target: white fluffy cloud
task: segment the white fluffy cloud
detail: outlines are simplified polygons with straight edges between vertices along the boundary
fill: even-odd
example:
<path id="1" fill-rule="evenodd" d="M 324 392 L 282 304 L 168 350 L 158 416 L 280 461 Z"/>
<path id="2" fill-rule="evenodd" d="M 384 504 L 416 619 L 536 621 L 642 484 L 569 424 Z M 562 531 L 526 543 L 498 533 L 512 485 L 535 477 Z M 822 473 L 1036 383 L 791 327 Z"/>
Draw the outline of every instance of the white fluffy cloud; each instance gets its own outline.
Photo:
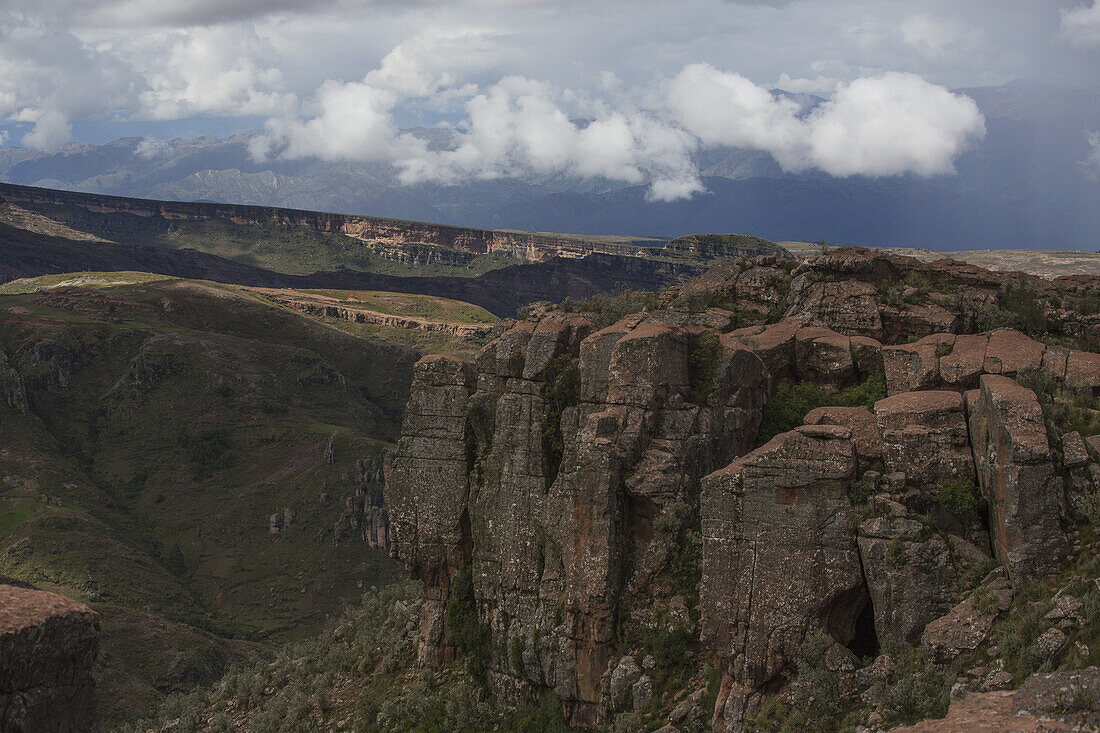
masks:
<path id="1" fill-rule="evenodd" d="M 668 104 L 674 119 L 705 144 L 757 149 L 770 153 L 785 170 L 798 172 L 812 167 L 837 176 L 867 175 L 884 176 L 911 173 L 926 176 L 953 173 L 953 160 L 967 146 L 984 135 L 984 121 L 974 102 L 911 74 L 887 73 L 841 85 L 833 97 L 802 117 L 797 103 L 774 95 L 737 74 L 723 71 L 698 63 L 685 68 L 669 85 Z"/>
<path id="2" fill-rule="evenodd" d="M 310 108 L 316 114 L 306 119 L 288 117 L 269 120 L 265 135 L 255 138 L 250 145 L 254 158 L 265 159 L 276 147 L 281 149 L 280 155 L 288 159 L 314 157 L 326 160 L 388 161 L 397 157 L 400 148 L 418 145 L 410 135 L 399 135 L 391 114 L 399 97 L 391 91 L 372 87 L 364 83 L 341 83 L 329 81 L 320 88 Z"/>
<path id="3" fill-rule="evenodd" d="M 251 147 L 254 157 L 342 159 L 391 163 L 406 182 L 558 175 L 648 185 L 652 199 L 670 200 L 703 190 L 692 156 L 702 147 L 729 146 L 769 152 L 788 172 L 815 169 L 836 175 L 950 174 L 956 155 L 984 133 L 983 121 L 972 101 L 916 76 L 854 65 L 837 49 L 823 50 L 824 61 L 794 66 L 802 76 L 781 78 L 796 90 L 818 90 L 832 98 L 808 112 L 798 101 L 776 95 L 747 78 L 777 78 L 747 69 L 744 76 L 707 63 L 684 63 L 682 58 L 705 58 L 710 36 L 694 26 L 668 41 L 639 44 L 635 26 L 627 24 L 637 56 L 606 66 L 584 56 L 600 46 L 579 40 L 600 29 L 584 25 L 633 14 L 615 4 L 592 8 L 547 1 L 474 0 L 433 8 L 432 17 L 473 20 L 422 26 L 427 13 L 387 0 L 371 0 L 377 11 L 367 18 L 360 0 L 325 0 L 316 17 L 300 14 L 306 0 L 177 0 L 8 0 L 17 10 L 0 10 L 0 117 L 34 125 L 23 144 L 50 149 L 69 140 L 73 121 L 107 116 L 123 120 L 174 120 L 207 117 L 262 116 L 269 120 Z M 965 25 L 909 11 L 897 34 L 924 56 L 941 56 L 966 40 Z M 451 145 L 441 151 L 398 129 L 397 120 L 421 117 L 450 120 Z M 363 53 L 350 74 L 350 42 L 360 46 L 375 23 L 382 30 L 368 39 L 403 38 Z M 732 3 L 719 8 L 755 22 L 774 17 L 774 10 Z M 126 23 L 166 23 L 132 32 Z M 696 18 L 709 0 L 690 0 Z M 653 7 L 666 20 L 681 12 Z M 566 73 L 558 60 L 576 57 Z M 325 67 L 329 56 L 348 66 Z M 718 17 L 714 37 L 725 37 Z"/>
<path id="4" fill-rule="evenodd" d="M 69 120 L 64 114 L 54 111 L 47 111 L 36 117 L 34 129 L 23 137 L 22 141 L 25 146 L 48 151 L 56 149 L 71 139 L 71 124 Z"/>
<path id="5" fill-rule="evenodd" d="M 1061 26 L 1063 35 L 1075 46 L 1084 47 L 1100 46 L 1100 2 L 1093 0 L 1091 4 L 1087 4 L 1069 9 L 1062 9 Z"/>
<path id="6" fill-rule="evenodd" d="M 895 72 L 854 81 L 839 88 L 833 99 L 815 109 L 805 122 L 807 156 L 804 164 L 838 176 L 864 175 L 887 176 L 912 172 L 922 177 L 954 173 L 954 159 L 965 148 L 985 135 L 984 120 L 974 100 L 929 83 L 917 76 Z"/>
<path id="7" fill-rule="evenodd" d="M 141 114 L 153 120 L 167 120 L 184 118 L 198 114 L 214 114 L 230 116 L 274 115 L 283 113 L 293 108 L 297 98 L 283 89 L 283 73 L 277 68 L 274 50 L 251 30 L 236 27 L 192 28 L 175 34 L 167 58 L 146 76 L 151 88 L 140 96 Z"/>
<path id="8" fill-rule="evenodd" d="M 691 138 L 642 112 L 605 111 L 586 123 L 573 122 L 559 104 L 555 90 L 548 85 L 520 77 L 507 78 L 467 102 L 468 130 L 458 135 L 458 144 L 451 150 L 431 152 L 414 159 L 398 160 L 404 180 L 456 181 L 465 178 L 496 178 L 527 174 L 549 175 L 560 174 L 585 178 L 602 178 L 632 183 L 650 182 L 652 198 L 665 200 L 685 196 L 703 189 L 690 162 Z"/>
<path id="9" fill-rule="evenodd" d="M 464 122 L 453 133 L 453 144 L 444 150 L 430 150 L 423 141 L 398 131 L 392 113 L 406 96 L 440 95 L 459 85 L 406 52 L 388 55 L 380 68 L 356 83 L 327 82 L 318 90 L 305 116 L 271 119 L 265 135 L 254 140 L 251 152 L 257 157 L 344 159 L 393 163 L 405 183 L 429 180 L 447 183 L 529 175 L 560 175 L 648 184 L 650 199 L 668 201 L 704 190 L 691 156 L 701 146 L 724 146 L 766 151 L 787 171 L 817 169 L 838 176 L 938 175 L 952 173 L 955 156 L 984 134 L 984 122 L 974 102 L 911 74 L 887 73 L 841 85 L 834 97 L 805 114 L 797 101 L 775 95 L 742 76 L 703 64 L 688 65 L 672 80 L 640 94 L 650 106 L 621 104 L 615 109 L 525 77 L 508 77 L 467 99 Z M 568 112 L 570 102 L 589 111 L 586 121 L 576 121 Z M 455 93 L 469 93 L 468 83 Z"/>
<path id="10" fill-rule="evenodd" d="M 34 128 L 22 139 L 25 145 L 43 148 L 54 148 L 70 140 L 70 120 L 103 115 L 126 100 L 133 83 L 127 66 L 110 47 L 89 47 L 65 29 L 39 18 L 8 12 L 0 12 L 0 115 L 21 122 L 34 123 Z"/>

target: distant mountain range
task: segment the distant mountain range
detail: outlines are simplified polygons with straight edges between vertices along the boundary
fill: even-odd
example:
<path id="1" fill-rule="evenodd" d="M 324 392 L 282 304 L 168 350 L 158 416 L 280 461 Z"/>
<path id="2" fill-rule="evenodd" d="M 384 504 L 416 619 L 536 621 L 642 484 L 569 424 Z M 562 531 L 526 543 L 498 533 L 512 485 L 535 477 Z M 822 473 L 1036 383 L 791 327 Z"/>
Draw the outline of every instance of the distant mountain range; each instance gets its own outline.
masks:
<path id="1" fill-rule="evenodd" d="M 1098 250 L 1100 242 L 1100 168 L 1085 162 L 1092 153 L 1086 133 L 1100 130 L 1100 95 L 1017 82 L 1003 86 L 959 90 L 976 100 L 986 119 L 986 140 L 957 159 L 957 176 L 932 178 L 837 178 L 817 173 L 785 174 L 765 152 L 711 148 L 696 155 L 709 193 L 667 204 L 646 201 L 644 187 L 557 177 L 468 182 L 454 187 L 436 184 L 402 185 L 384 165 L 311 161 L 253 162 L 247 151 L 250 134 L 149 144 L 132 137 L 103 145 L 73 144 L 50 154 L 19 148 L 0 148 L 0 180 L 12 183 L 147 198 L 267 205 L 447 223 L 464 226 L 669 238 L 693 232 L 738 231 L 774 240 L 804 240 L 949 249 L 1038 248 Z M 797 97 L 808 109 L 821 100 Z M 440 131 L 421 130 L 418 134 L 437 138 Z"/>

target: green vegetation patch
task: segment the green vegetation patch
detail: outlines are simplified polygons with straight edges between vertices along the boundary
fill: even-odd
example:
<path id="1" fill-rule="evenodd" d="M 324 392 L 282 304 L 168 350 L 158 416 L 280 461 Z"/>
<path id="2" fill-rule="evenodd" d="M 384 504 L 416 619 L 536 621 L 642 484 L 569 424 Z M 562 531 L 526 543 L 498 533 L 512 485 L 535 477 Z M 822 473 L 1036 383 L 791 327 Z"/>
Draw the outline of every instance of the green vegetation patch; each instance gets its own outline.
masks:
<path id="1" fill-rule="evenodd" d="M 807 383 L 782 383 L 763 409 L 761 425 L 757 436 L 757 446 L 763 445 L 777 435 L 800 426 L 809 412 L 820 407 L 831 406 L 865 406 L 872 410 L 875 403 L 886 396 L 885 376 L 883 372 L 874 372 L 861 384 L 855 385 L 835 394 L 830 394 L 819 388 Z"/>

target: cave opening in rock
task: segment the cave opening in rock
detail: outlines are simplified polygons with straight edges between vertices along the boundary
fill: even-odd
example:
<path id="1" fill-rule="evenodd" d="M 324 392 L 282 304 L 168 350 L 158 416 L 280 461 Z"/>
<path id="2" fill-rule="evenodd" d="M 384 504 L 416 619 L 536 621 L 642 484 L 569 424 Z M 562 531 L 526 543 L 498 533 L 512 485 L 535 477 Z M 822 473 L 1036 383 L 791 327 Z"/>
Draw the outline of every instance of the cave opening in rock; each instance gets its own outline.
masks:
<path id="1" fill-rule="evenodd" d="M 880 646 L 874 623 L 874 609 L 866 587 L 862 586 L 849 590 L 838 597 L 822 619 L 825 630 L 840 644 L 846 647 L 861 659 L 868 657 L 873 658 L 879 654 Z"/>
<path id="2" fill-rule="evenodd" d="M 880 651 L 880 644 L 875 630 L 873 604 L 868 600 L 856 618 L 854 626 L 854 635 L 847 647 L 860 659 L 877 657 Z"/>

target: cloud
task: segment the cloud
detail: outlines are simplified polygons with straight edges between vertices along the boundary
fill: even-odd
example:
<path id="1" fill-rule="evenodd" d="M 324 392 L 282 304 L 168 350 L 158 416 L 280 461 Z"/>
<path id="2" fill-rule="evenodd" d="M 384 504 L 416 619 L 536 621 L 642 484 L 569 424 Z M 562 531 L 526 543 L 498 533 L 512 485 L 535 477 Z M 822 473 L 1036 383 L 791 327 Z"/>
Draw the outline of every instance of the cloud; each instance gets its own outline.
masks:
<path id="1" fill-rule="evenodd" d="M 1093 0 L 1091 5 L 1085 5 L 1061 11 L 1061 30 L 1063 35 L 1075 46 L 1084 48 L 1096 46 L 1100 46 L 1100 2 Z"/>
<path id="2" fill-rule="evenodd" d="M 801 156 L 804 134 L 803 126 L 798 119 L 799 105 L 793 100 L 778 97 L 739 74 L 721 71 L 708 64 L 691 64 L 683 69 L 668 85 L 666 103 L 673 119 L 705 145 L 717 145 L 768 151 L 782 164 L 794 167 L 794 159 Z"/>
<path id="3" fill-rule="evenodd" d="M 456 132 L 452 149 L 431 151 L 421 148 L 393 156 L 403 182 L 433 181 L 453 184 L 468 179 L 490 179 L 531 175 L 561 175 L 583 178 L 600 178 L 633 184 L 650 183 L 650 199 L 667 200 L 688 196 L 703 189 L 689 157 L 694 143 L 689 136 L 644 113 L 605 110 L 584 123 L 573 121 L 560 105 L 563 94 L 547 84 L 521 77 L 507 77 L 467 102 L 465 130 Z"/>
<path id="4" fill-rule="evenodd" d="M 937 18 L 922 13 L 904 19 L 899 26 L 904 44 L 931 58 L 942 58 L 966 43 L 968 35 L 959 25 L 942 18 Z"/>
<path id="5" fill-rule="evenodd" d="M 459 83 L 458 79 L 465 75 L 489 68 L 504 54 L 498 42 L 500 34 L 490 29 L 449 29 L 429 28 L 399 44 L 382 59 L 378 68 L 369 72 L 363 80 L 365 84 L 377 88 L 390 90 L 403 97 L 473 96 L 477 89 L 476 85 Z"/>
<path id="6" fill-rule="evenodd" d="M 194 28 L 179 34 L 163 64 L 146 76 L 151 88 L 140 96 L 141 114 L 153 120 L 179 119 L 199 114 L 213 114 L 228 116 L 278 115 L 290 110 L 296 103 L 296 97 L 283 89 L 283 73 L 276 67 L 277 59 L 273 49 L 256 35 L 255 30 L 239 27 Z"/>
<path id="7" fill-rule="evenodd" d="M 929 83 L 915 75 L 891 72 L 841 85 L 832 99 L 818 106 L 805 117 L 799 117 L 800 106 L 792 100 L 777 97 L 738 74 L 721 71 L 703 63 L 686 67 L 668 86 L 668 107 L 673 118 L 705 145 L 719 145 L 760 150 L 770 153 L 786 171 L 797 172 L 814 168 L 836 176 L 888 176 L 909 173 L 926 176 L 952 173 L 954 158 L 969 145 L 984 136 L 984 121 L 974 101 Z"/>
<path id="8" fill-rule="evenodd" d="M 1100 132 L 1090 131 L 1086 131 L 1085 135 L 1087 143 L 1090 147 L 1090 152 L 1082 163 L 1089 171 L 1091 176 L 1095 178 L 1100 178 Z"/>
<path id="9" fill-rule="evenodd" d="M 22 138 L 23 145 L 32 148 L 48 151 L 55 150 L 71 140 L 71 123 L 65 115 L 56 111 L 47 111 L 36 118 L 34 129 Z"/>
<path id="10" fill-rule="evenodd" d="M 0 115 L 19 121 L 35 123 L 35 127 L 24 139 L 24 144 L 34 147 L 55 147 L 69 140 L 69 121 L 103 116 L 130 99 L 135 84 L 131 68 L 110 46 L 90 47 L 66 29 L 39 18 L 8 12 L 0 12 Z"/>
<path id="11" fill-rule="evenodd" d="M 320 87 L 311 106 L 313 116 L 304 119 L 292 117 L 274 118 L 267 122 L 264 135 L 254 138 L 250 144 L 250 153 L 261 161 L 276 151 L 280 157 L 287 159 L 314 157 L 326 160 L 391 161 L 397 157 L 417 153 L 422 144 L 410 135 L 400 135 L 392 116 L 398 97 L 393 91 L 373 87 L 364 83 L 341 83 L 329 81 Z"/>
<path id="12" fill-rule="evenodd" d="M 134 153 L 139 156 L 148 160 L 167 157 L 172 153 L 173 147 L 170 143 L 147 137 L 141 140 L 135 148 Z"/>
<path id="13" fill-rule="evenodd" d="M 955 158 L 972 143 L 985 136 L 984 120 L 974 101 L 927 82 L 916 75 L 893 72 L 871 78 L 859 79 L 840 87 L 833 99 L 817 107 L 806 120 L 808 151 L 804 164 L 837 176 L 867 175 L 890 176 L 911 173 L 926 177 L 953 173 Z"/>

